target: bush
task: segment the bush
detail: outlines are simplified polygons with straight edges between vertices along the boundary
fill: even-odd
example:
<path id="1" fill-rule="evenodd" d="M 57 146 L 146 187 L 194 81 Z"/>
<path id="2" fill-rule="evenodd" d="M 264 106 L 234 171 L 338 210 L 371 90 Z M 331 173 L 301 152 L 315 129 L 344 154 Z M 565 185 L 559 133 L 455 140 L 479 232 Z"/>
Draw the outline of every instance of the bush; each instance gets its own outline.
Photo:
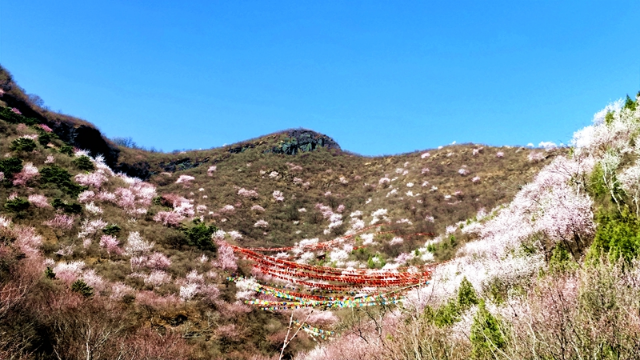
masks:
<path id="1" fill-rule="evenodd" d="M 637 105 L 636 101 L 632 100 L 627 94 L 625 103 L 624 108 L 629 109 L 632 111 L 635 111 L 637 106 Z"/>
<path id="2" fill-rule="evenodd" d="M 15 151 L 19 151 L 30 152 L 36 149 L 37 145 L 36 144 L 32 139 L 28 138 L 19 138 L 12 141 L 10 146 L 10 150 Z"/>
<path id="3" fill-rule="evenodd" d="M 45 146 L 51 142 L 51 136 L 47 133 L 43 131 L 41 131 L 38 138 L 38 142 L 43 146 Z"/>
<path id="4" fill-rule="evenodd" d="M 93 295 L 93 288 L 86 284 L 82 279 L 77 279 L 72 285 L 71 290 L 80 294 L 85 297 L 89 297 Z"/>
<path id="5" fill-rule="evenodd" d="M 622 212 L 606 213 L 600 213 L 597 217 L 597 229 L 595 237 L 588 254 L 588 259 L 593 260 L 598 260 L 601 255 L 607 255 L 613 261 L 623 258 L 627 264 L 640 255 L 640 224 L 637 217 L 625 207 Z"/>
<path id="6" fill-rule="evenodd" d="M 119 226 L 115 224 L 109 224 L 101 231 L 107 235 L 111 235 L 116 236 L 121 230 L 120 226 Z"/>
<path id="7" fill-rule="evenodd" d="M 45 277 L 49 279 L 55 279 L 56 275 L 50 267 L 47 267 L 45 271 Z"/>
<path id="8" fill-rule="evenodd" d="M 69 194 L 73 196 L 77 196 L 81 191 L 85 190 L 85 188 L 72 182 L 71 179 L 71 174 L 66 170 L 62 168 L 55 165 L 50 166 L 42 168 L 40 171 L 41 179 L 42 183 L 50 183 L 54 184 Z"/>
<path id="9" fill-rule="evenodd" d="M 470 338 L 472 346 L 472 357 L 478 359 L 495 358 L 495 354 L 496 350 L 506 347 L 506 339 L 501 322 L 490 313 L 486 308 L 484 301 L 481 300 L 471 328 Z"/>
<path id="10" fill-rule="evenodd" d="M 465 310 L 469 308 L 473 305 L 477 305 L 479 303 L 479 299 L 477 297 L 475 290 L 470 282 L 469 282 L 465 276 L 462 281 L 457 295 L 458 305 L 461 309 Z"/>
<path id="11" fill-rule="evenodd" d="M 88 156 L 81 156 L 76 158 L 72 161 L 75 166 L 79 169 L 85 171 L 91 171 L 95 170 L 95 167 Z"/>
<path id="12" fill-rule="evenodd" d="M 73 147 L 72 147 L 68 145 L 64 145 L 59 149 L 60 153 L 65 154 L 69 156 L 73 156 Z"/>
<path id="13" fill-rule="evenodd" d="M 22 170 L 23 166 L 22 165 L 22 159 L 11 157 L 0 161 L 0 172 L 3 172 L 6 178 L 8 179 L 12 178 L 13 174 L 18 173 Z"/>
<path id="14" fill-rule="evenodd" d="M 26 199 L 20 198 L 15 198 L 15 199 L 7 201 L 5 204 L 5 208 L 10 211 L 14 212 L 18 212 L 23 211 L 29 208 L 30 204 Z"/>
<path id="15" fill-rule="evenodd" d="M 27 118 L 22 115 L 14 113 L 10 108 L 6 107 L 0 107 L 0 117 L 8 122 L 17 124 L 19 123 L 23 123 L 27 125 L 34 125 L 39 123 L 38 119 L 31 118 Z"/>
<path id="16" fill-rule="evenodd" d="M 479 302 L 475 290 L 470 282 L 465 277 L 462 281 L 457 293 L 457 297 L 455 299 L 451 299 L 444 305 L 440 307 L 435 311 L 429 307 L 425 307 L 425 317 L 439 327 L 451 326 L 452 325 L 461 319 L 462 313 L 467 310 L 473 305 L 477 305 Z"/>
<path id="17" fill-rule="evenodd" d="M 52 205 L 55 209 L 62 209 L 65 213 L 78 214 L 82 212 L 82 207 L 81 205 L 77 203 L 73 203 L 69 204 L 65 202 L 58 198 L 57 198 L 53 200 Z"/>
<path id="18" fill-rule="evenodd" d="M 217 231 L 217 227 L 212 225 L 208 226 L 198 219 L 193 220 L 194 226 L 184 230 L 184 232 L 187 237 L 187 244 L 198 248 L 204 250 L 215 251 L 216 248 L 212 240 L 213 233 Z"/>
<path id="19" fill-rule="evenodd" d="M 568 271 L 577 267 L 577 263 L 574 261 L 573 257 L 570 253 L 566 248 L 564 244 L 558 243 L 554 248 L 551 255 L 549 262 L 549 268 L 550 272 L 555 273 L 563 273 Z"/>

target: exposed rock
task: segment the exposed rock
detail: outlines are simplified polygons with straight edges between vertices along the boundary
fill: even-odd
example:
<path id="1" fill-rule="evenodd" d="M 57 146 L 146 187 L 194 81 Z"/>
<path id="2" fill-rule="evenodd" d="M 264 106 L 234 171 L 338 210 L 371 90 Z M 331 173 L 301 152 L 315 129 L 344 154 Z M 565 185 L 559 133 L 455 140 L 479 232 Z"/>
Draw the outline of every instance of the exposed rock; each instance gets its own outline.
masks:
<path id="1" fill-rule="evenodd" d="M 114 171 L 121 172 L 131 177 L 135 177 L 139 178 L 143 180 L 148 180 L 151 175 L 154 175 L 150 170 L 150 165 L 147 161 L 143 161 L 132 164 L 124 163 L 119 163 L 114 169 Z"/>
<path id="2" fill-rule="evenodd" d="M 286 131 L 289 138 L 283 141 L 277 146 L 264 152 L 266 153 L 270 152 L 280 154 L 295 155 L 299 152 L 306 152 L 313 151 L 321 147 L 324 147 L 328 149 L 336 149 L 341 150 L 340 146 L 331 138 L 327 136 L 311 130 L 299 129 Z"/>
<path id="3" fill-rule="evenodd" d="M 228 150 L 228 152 L 234 154 L 241 153 L 247 150 L 255 147 L 255 144 L 249 143 L 251 144 L 244 144 L 239 146 L 233 147 Z"/>
<path id="4" fill-rule="evenodd" d="M 200 160 L 197 159 L 193 160 L 190 158 L 185 158 L 173 161 L 167 163 L 163 162 L 159 163 L 158 166 L 167 172 L 172 172 L 185 170 L 189 169 L 194 168 L 202 164 L 209 162 L 210 159 L 208 157 Z"/>

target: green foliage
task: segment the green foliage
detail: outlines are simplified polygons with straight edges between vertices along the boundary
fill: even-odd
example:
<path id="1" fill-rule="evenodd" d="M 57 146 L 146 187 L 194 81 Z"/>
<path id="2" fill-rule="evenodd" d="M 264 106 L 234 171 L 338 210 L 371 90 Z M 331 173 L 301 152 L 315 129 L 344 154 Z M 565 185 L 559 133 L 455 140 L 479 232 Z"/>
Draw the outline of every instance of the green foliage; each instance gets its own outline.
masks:
<path id="1" fill-rule="evenodd" d="M 29 208 L 30 204 L 26 199 L 20 198 L 19 197 L 12 200 L 8 200 L 5 204 L 5 208 L 10 211 L 14 212 L 18 212 L 23 211 Z"/>
<path id="2" fill-rule="evenodd" d="M 455 237 L 454 235 L 450 235 L 449 240 L 450 245 L 453 247 L 457 246 L 457 242 Z"/>
<path id="3" fill-rule="evenodd" d="M 370 269 L 380 269 L 386 265 L 386 261 L 382 256 L 378 255 L 369 255 L 369 257 L 367 261 L 367 267 Z M 374 259 L 374 258 L 378 260 L 374 260 Z"/>
<path id="4" fill-rule="evenodd" d="M 635 111 L 637 106 L 637 103 L 627 95 L 624 107 L 626 109 L 630 109 L 631 111 Z"/>
<path id="5" fill-rule="evenodd" d="M 10 146 L 10 150 L 15 151 L 19 151 L 30 152 L 36 149 L 37 145 L 36 144 L 32 139 L 28 138 L 19 138 L 12 141 Z"/>
<path id="6" fill-rule="evenodd" d="M 114 236 L 118 234 L 121 230 L 120 226 L 119 226 L 116 224 L 109 224 L 101 231 L 107 235 L 112 235 Z"/>
<path id="7" fill-rule="evenodd" d="M 55 209 L 62 209 L 65 213 L 78 214 L 82 212 L 82 207 L 81 205 L 77 203 L 73 203 L 69 204 L 65 202 L 58 198 L 57 198 L 53 200 L 52 205 Z"/>
<path id="8" fill-rule="evenodd" d="M 49 279 L 55 279 L 56 275 L 50 267 L 47 267 L 45 271 L 45 277 Z"/>
<path id="9" fill-rule="evenodd" d="M 93 295 L 93 288 L 86 284 L 82 279 L 77 279 L 72 285 L 71 290 L 80 294 L 85 297 L 89 297 Z"/>
<path id="10" fill-rule="evenodd" d="M 549 268 L 550 272 L 555 273 L 563 273 L 573 269 L 578 266 L 574 260 L 571 254 L 562 243 L 558 243 L 554 248 L 551 255 L 549 262 Z"/>
<path id="11" fill-rule="evenodd" d="M 20 123 L 24 117 L 11 111 L 11 109 L 7 107 L 0 107 L 0 118 L 11 123 Z"/>
<path id="12" fill-rule="evenodd" d="M 71 174 L 66 170 L 62 168 L 55 165 L 50 165 L 52 166 L 45 167 L 40 170 L 40 178 L 42 183 L 49 183 L 54 184 L 58 187 L 74 197 L 84 190 L 85 188 L 71 181 Z"/>
<path id="13" fill-rule="evenodd" d="M 604 181 L 604 172 L 600 163 L 597 163 L 592 171 L 589 183 L 589 192 L 595 197 L 600 197 L 607 194 L 607 189 L 606 185 Z"/>
<path id="14" fill-rule="evenodd" d="M 162 196 L 157 196 L 152 199 L 152 204 L 155 205 L 159 206 L 163 206 Z"/>
<path id="15" fill-rule="evenodd" d="M 495 354 L 498 349 L 503 349 L 506 345 L 506 339 L 501 322 L 486 309 L 485 303 L 481 300 L 471 328 L 470 337 L 472 348 L 472 357 L 476 359 L 496 358 Z"/>
<path id="16" fill-rule="evenodd" d="M 614 115 L 613 112 L 608 112 L 605 116 L 605 122 L 608 126 L 609 125 L 613 122 L 614 119 Z"/>
<path id="17" fill-rule="evenodd" d="M 460 312 L 456 302 L 451 298 L 445 305 L 441 306 L 435 311 L 429 307 L 425 308 L 425 316 L 433 322 L 436 326 L 440 327 L 451 326 L 456 322 L 460 320 Z"/>
<path id="18" fill-rule="evenodd" d="M 68 145 L 64 145 L 59 149 L 60 153 L 65 154 L 69 156 L 73 156 L 73 147 L 72 147 Z"/>
<path id="19" fill-rule="evenodd" d="M 468 281 L 466 277 L 464 277 L 458 290 L 457 298 L 458 302 L 458 306 L 462 309 L 467 309 L 473 305 L 477 305 L 479 303 L 479 299 L 478 299 L 474 288 L 472 284 Z"/>
<path id="20" fill-rule="evenodd" d="M 45 146 L 51 142 L 51 137 L 48 132 L 41 131 L 38 137 L 38 141 L 41 145 Z"/>
<path id="21" fill-rule="evenodd" d="M 11 157 L 0 161 L 0 172 L 3 172 L 6 178 L 12 178 L 13 174 L 18 173 L 22 170 L 23 166 L 22 165 L 22 159 Z"/>
<path id="22" fill-rule="evenodd" d="M 91 171 L 95 170 L 95 167 L 88 156 L 83 155 L 79 157 L 77 157 L 72 161 L 75 166 L 79 169 L 85 171 Z"/>
<path id="23" fill-rule="evenodd" d="M 216 251 L 216 248 L 212 240 L 212 236 L 218 229 L 215 225 L 208 226 L 197 218 L 193 222 L 194 225 L 188 228 L 183 230 L 187 238 L 187 244 L 198 248 L 202 250 Z"/>
<path id="24" fill-rule="evenodd" d="M 9 122 L 17 124 L 19 123 L 23 123 L 27 125 L 34 125 L 40 122 L 36 119 L 32 118 L 28 118 L 22 115 L 12 112 L 10 108 L 6 107 L 0 107 L 0 118 Z"/>
<path id="25" fill-rule="evenodd" d="M 376 267 L 376 263 L 374 261 L 372 256 L 369 256 L 368 260 L 367 261 L 367 267 L 370 269 L 372 269 Z"/>
<path id="26" fill-rule="evenodd" d="M 601 255 L 607 255 L 612 260 L 624 259 L 628 264 L 632 260 L 637 257 L 640 252 L 640 224 L 637 217 L 625 207 L 620 213 L 616 212 L 608 213 L 599 213 L 596 219 L 597 225 L 597 229 L 595 237 L 587 256 L 588 260 L 595 260 L 599 259 Z"/>
<path id="27" fill-rule="evenodd" d="M 450 326 L 459 321 L 463 312 L 467 310 L 472 306 L 478 304 L 479 300 L 471 283 L 465 277 L 462 281 L 457 293 L 456 298 L 452 298 L 444 305 L 435 310 L 429 307 L 426 307 L 424 316 L 438 327 Z"/>

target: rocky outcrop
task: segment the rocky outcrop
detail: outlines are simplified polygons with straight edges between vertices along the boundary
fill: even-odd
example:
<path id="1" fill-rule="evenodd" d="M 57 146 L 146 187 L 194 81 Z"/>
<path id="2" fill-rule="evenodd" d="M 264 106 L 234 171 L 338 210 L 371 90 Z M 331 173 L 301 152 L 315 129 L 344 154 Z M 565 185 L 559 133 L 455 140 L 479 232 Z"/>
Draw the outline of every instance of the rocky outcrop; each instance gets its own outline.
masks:
<path id="1" fill-rule="evenodd" d="M 80 149 L 86 150 L 93 156 L 102 155 L 109 166 L 116 167 L 120 151 L 117 146 L 111 143 L 103 136 L 99 130 L 87 122 L 68 116 L 48 111 L 46 107 L 42 107 L 41 99 L 39 105 L 36 96 L 28 96 L 13 80 L 11 75 L 4 68 L 0 67 L 0 88 L 3 93 L 0 99 L 10 108 L 15 108 L 19 110 L 26 121 L 48 125 L 60 139 L 70 145 Z"/>
<path id="2" fill-rule="evenodd" d="M 199 160 L 198 158 L 194 159 L 189 158 L 185 158 L 168 162 L 167 163 L 163 162 L 159 163 L 158 165 L 163 171 L 170 172 L 180 171 L 189 169 L 194 168 L 203 164 L 208 163 L 210 159 L 208 157 Z"/>
<path id="3" fill-rule="evenodd" d="M 327 136 L 311 130 L 301 129 L 296 129 L 287 131 L 288 138 L 284 140 L 277 146 L 264 152 L 267 153 L 271 153 L 291 155 L 295 155 L 301 152 L 307 152 L 315 150 L 322 147 L 329 149 L 334 149 L 341 150 L 340 146 L 331 138 Z"/>
<path id="4" fill-rule="evenodd" d="M 153 173 L 150 170 L 150 164 L 145 161 L 141 161 L 136 163 L 131 164 L 127 163 L 120 163 L 112 169 L 117 172 L 121 172 L 127 175 L 132 177 L 136 177 L 143 180 L 148 180 Z"/>

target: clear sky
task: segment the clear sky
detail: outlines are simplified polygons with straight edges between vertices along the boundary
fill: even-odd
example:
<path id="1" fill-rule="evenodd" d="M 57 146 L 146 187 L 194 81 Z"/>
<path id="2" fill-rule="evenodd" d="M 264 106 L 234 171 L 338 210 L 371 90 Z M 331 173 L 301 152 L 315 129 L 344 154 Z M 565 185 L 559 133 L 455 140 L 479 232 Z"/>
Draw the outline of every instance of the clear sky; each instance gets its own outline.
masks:
<path id="1" fill-rule="evenodd" d="M 542 141 L 567 142 L 575 131 L 590 123 L 592 116 L 609 102 L 640 90 L 640 1 L 553 1 L 299 1 L 142 1 L 120 0 L 98 1 L 0 0 L 0 62 L 28 92 L 39 95 L 52 110 L 58 110 L 94 122 L 108 137 L 132 137 L 139 145 L 166 150 L 211 148 L 289 128 L 306 127 L 332 136 L 344 149 L 365 155 L 393 154 L 446 145 L 453 141 L 503 145 L 524 145 Z"/>

